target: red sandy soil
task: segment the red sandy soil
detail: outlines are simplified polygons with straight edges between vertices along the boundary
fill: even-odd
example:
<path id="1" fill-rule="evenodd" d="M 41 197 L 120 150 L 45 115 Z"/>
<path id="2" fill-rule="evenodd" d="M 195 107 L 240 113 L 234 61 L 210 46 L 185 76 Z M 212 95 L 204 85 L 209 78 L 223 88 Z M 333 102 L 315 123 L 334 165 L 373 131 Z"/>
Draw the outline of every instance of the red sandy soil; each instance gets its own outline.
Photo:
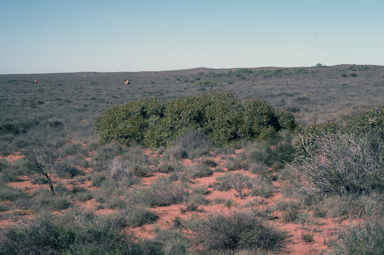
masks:
<path id="1" fill-rule="evenodd" d="M 177 218 L 185 220 L 195 217 L 204 218 L 210 215 L 218 213 L 229 213 L 235 210 L 240 210 L 261 209 L 287 199 L 282 197 L 281 190 L 283 185 L 282 181 L 272 182 L 277 191 L 271 197 L 264 199 L 260 197 L 250 196 L 240 199 L 235 190 L 231 189 L 227 191 L 219 191 L 209 187 L 216 182 L 217 177 L 227 174 L 227 172 L 215 172 L 212 176 L 208 177 L 194 179 L 192 184 L 190 184 L 191 190 L 199 186 L 203 186 L 207 188 L 208 193 L 205 197 L 208 201 L 213 201 L 218 198 L 231 199 L 235 205 L 229 208 L 222 204 L 218 204 L 200 205 L 197 211 L 181 213 L 181 209 L 185 208 L 186 204 L 181 204 L 151 208 L 148 209 L 158 214 L 159 219 L 154 223 L 145 225 L 131 229 L 127 229 L 127 232 L 133 233 L 138 239 L 154 238 L 155 228 L 165 229 L 169 228 L 173 225 L 173 221 Z M 304 224 L 283 222 L 282 212 L 277 211 L 273 215 L 277 218 L 269 221 L 269 223 L 279 229 L 287 232 L 287 239 L 285 247 L 279 254 L 318 254 L 329 250 L 328 243 L 330 239 L 335 239 L 338 231 L 352 224 L 357 224 L 357 221 L 346 220 L 340 223 L 338 219 L 329 217 L 327 218 L 317 218 L 311 223 Z M 98 202 L 92 199 L 82 203 L 76 202 L 76 206 L 80 206 L 99 215 L 109 214 L 115 211 L 111 209 L 98 209 Z M 40 187 L 40 185 L 32 185 L 29 178 L 25 176 L 22 182 L 9 183 L 8 185 L 28 193 Z M 159 179 L 169 175 L 162 173 L 155 173 L 148 177 L 142 178 L 142 185 L 147 186 Z M 74 184 L 69 181 L 62 180 L 70 190 L 74 185 L 89 189 L 96 190 L 96 187 L 91 187 L 91 181 L 86 181 Z M 218 155 L 212 155 L 205 157 L 215 161 L 221 166 L 225 164 L 225 160 L 228 156 Z M 200 159 L 196 159 L 192 161 L 189 159 L 184 159 L 180 161 L 187 166 L 198 164 Z M 302 233 L 308 233 L 313 235 L 313 241 L 308 243 L 302 240 Z M 0 220 L 0 227 L 8 227 L 15 223 L 10 220 Z M 23 156 L 16 154 L 5 157 L 10 163 Z M 244 170 L 232 171 L 234 173 L 238 172 L 253 178 L 258 176 Z M 152 158 L 160 156 L 149 150 L 145 150 L 146 155 Z M 33 217 L 28 212 L 24 212 L 23 217 Z M 244 152 L 241 150 L 236 150 L 236 154 L 229 156 L 234 157 L 238 154 Z M 245 206 L 255 202 L 251 207 Z M 61 180 L 54 178 L 55 183 Z M 245 194 L 251 192 L 246 189 Z M 92 169 L 84 169 L 83 170 L 89 171 Z"/>
<path id="2" fill-rule="evenodd" d="M 16 154 L 10 155 L 3 157 L 0 156 L 0 159 L 4 159 L 8 161 L 10 163 L 12 163 L 17 160 L 24 157 L 24 155 L 22 155 L 18 152 L 14 153 Z"/>

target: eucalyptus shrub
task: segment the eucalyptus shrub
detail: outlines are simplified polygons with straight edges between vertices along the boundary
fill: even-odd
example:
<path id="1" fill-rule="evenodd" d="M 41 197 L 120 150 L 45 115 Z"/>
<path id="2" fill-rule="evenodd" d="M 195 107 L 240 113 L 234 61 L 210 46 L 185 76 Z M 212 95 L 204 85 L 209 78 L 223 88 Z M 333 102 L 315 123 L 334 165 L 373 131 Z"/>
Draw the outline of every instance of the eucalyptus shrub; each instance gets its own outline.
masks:
<path id="1" fill-rule="evenodd" d="M 285 129 L 296 132 L 297 125 L 292 114 L 285 110 L 274 108 L 267 103 L 261 100 L 250 99 L 243 102 L 235 97 L 233 93 L 221 93 L 213 92 L 194 96 L 189 96 L 167 101 L 162 101 L 155 98 L 148 98 L 113 107 L 105 110 L 104 115 L 97 118 L 95 125 L 102 144 L 113 140 L 127 145 L 139 143 L 152 148 L 171 146 L 180 135 L 193 131 L 197 131 L 207 134 L 212 141 L 218 146 L 229 145 L 239 146 L 241 138 L 252 140 L 267 140 L 275 137 L 278 131 Z"/>

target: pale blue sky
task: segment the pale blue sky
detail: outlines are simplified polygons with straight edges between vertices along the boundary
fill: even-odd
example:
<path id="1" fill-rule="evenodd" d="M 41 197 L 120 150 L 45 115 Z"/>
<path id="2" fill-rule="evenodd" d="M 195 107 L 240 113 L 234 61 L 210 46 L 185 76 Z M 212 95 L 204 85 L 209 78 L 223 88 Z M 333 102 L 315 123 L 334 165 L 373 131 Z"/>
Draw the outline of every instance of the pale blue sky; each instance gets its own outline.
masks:
<path id="1" fill-rule="evenodd" d="M 9 0 L 0 0 L 0 73 L 42 73 L 96 71 L 103 72 L 172 70 L 199 67 L 224 68 L 276 66 L 280 67 L 311 66 L 320 63 L 327 65 L 348 64 L 365 64 L 384 65 L 384 0 L 378 0 L 181 0 Z"/>

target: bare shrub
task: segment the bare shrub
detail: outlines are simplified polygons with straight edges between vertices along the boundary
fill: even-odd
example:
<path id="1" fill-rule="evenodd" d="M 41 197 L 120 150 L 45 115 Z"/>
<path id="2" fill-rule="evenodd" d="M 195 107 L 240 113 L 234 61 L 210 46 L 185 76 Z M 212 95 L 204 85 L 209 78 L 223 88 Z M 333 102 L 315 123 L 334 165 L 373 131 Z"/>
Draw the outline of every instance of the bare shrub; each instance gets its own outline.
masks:
<path id="1" fill-rule="evenodd" d="M 128 170 L 127 166 L 118 158 L 117 157 L 112 160 L 111 164 L 108 168 L 106 172 L 107 175 L 111 177 L 114 181 L 120 180 L 125 177 L 129 177 L 128 178 L 133 176 L 133 174 L 132 172 Z"/>
<path id="2" fill-rule="evenodd" d="M 360 254 L 364 255 L 371 254 L 384 254 L 384 224 L 382 220 L 370 220 L 362 225 L 352 226 L 344 230 L 339 236 L 337 242 L 329 243 L 332 248 L 332 254 Z"/>
<path id="3" fill-rule="evenodd" d="M 230 174 L 230 178 L 229 178 L 228 182 L 231 188 L 233 188 L 238 194 L 241 199 L 243 199 L 245 196 L 244 192 L 247 187 L 247 182 L 248 182 L 250 178 L 240 173 L 236 173 L 234 174 Z"/>
<path id="4" fill-rule="evenodd" d="M 128 195 L 128 199 L 130 203 L 135 204 L 142 204 L 152 206 L 165 206 L 173 204 L 177 204 L 182 202 L 188 194 L 188 190 L 186 186 L 182 184 L 174 184 L 171 180 L 164 178 L 160 178 L 157 182 L 153 183 L 147 188 L 137 188 L 130 191 Z"/>
<path id="5" fill-rule="evenodd" d="M 338 194 L 349 193 L 370 193 L 373 191 L 380 191 L 384 190 L 384 172 L 382 169 L 384 165 L 383 154 L 384 145 L 383 141 L 367 135 L 360 137 L 344 134 L 335 134 L 316 138 L 319 149 L 312 151 L 307 150 L 309 156 L 300 162 L 299 169 L 303 174 L 303 179 L 312 184 L 312 187 L 323 193 L 334 193 Z"/>

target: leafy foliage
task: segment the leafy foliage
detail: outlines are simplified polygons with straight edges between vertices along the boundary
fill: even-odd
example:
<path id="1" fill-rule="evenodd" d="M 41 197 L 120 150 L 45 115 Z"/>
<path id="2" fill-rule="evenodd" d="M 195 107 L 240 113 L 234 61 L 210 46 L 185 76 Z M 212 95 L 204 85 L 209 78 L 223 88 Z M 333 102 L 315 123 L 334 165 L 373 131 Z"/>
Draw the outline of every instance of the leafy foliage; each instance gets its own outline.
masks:
<path id="1" fill-rule="evenodd" d="M 194 130 L 207 134 L 214 143 L 221 146 L 230 144 L 239 145 L 241 138 L 252 140 L 267 140 L 276 136 L 276 133 L 282 129 L 293 131 L 297 128 L 293 115 L 287 111 L 273 108 L 262 100 L 249 99 L 242 102 L 231 93 L 209 93 L 196 96 L 188 96 L 164 102 L 155 98 L 143 99 L 120 106 L 115 106 L 105 110 L 104 115 L 96 119 L 95 127 L 103 143 L 113 140 L 125 144 L 141 143 L 149 147 L 155 148 L 172 145 L 179 136 Z"/>

